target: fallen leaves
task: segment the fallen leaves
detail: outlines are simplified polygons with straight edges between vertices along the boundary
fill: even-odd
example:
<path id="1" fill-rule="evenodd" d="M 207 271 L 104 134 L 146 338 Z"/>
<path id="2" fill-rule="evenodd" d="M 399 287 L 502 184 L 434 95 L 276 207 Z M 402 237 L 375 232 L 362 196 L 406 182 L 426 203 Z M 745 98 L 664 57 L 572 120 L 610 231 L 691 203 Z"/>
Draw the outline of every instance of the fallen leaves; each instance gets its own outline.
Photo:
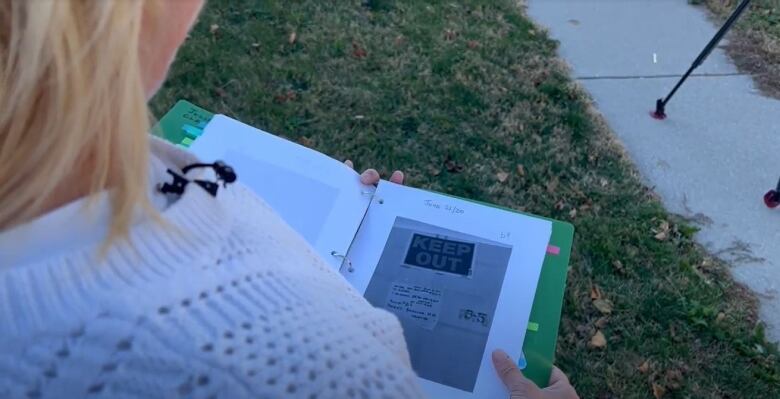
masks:
<path id="1" fill-rule="evenodd" d="M 642 364 L 637 367 L 637 369 L 640 373 L 645 374 L 647 374 L 650 369 L 650 367 L 649 360 L 645 360 Z"/>
<path id="2" fill-rule="evenodd" d="M 662 386 L 661 385 L 654 382 L 653 384 L 652 382 L 652 391 L 653 395 L 656 399 L 660 399 L 661 398 L 665 395 L 666 391 L 666 389 Z"/>
<path id="3" fill-rule="evenodd" d="M 598 286 L 594 284 L 594 285 L 591 286 L 590 295 L 591 300 L 595 300 L 600 299 L 604 296 L 601 290 Z"/>
<path id="4" fill-rule="evenodd" d="M 546 183 L 546 186 L 545 186 L 547 193 L 552 194 L 557 190 L 559 183 L 558 179 L 554 177 Z"/>
<path id="5" fill-rule="evenodd" d="M 665 382 L 665 386 L 670 390 L 679 390 L 682 386 L 684 380 L 683 375 L 681 371 L 676 369 L 671 369 L 666 371 L 664 378 Z"/>
<path id="6" fill-rule="evenodd" d="M 496 173 L 496 177 L 500 183 L 502 183 L 506 182 L 509 176 L 509 173 L 502 171 L 500 171 Z"/>
<path id="7" fill-rule="evenodd" d="M 624 274 L 625 272 L 625 268 L 623 264 L 620 260 L 614 260 L 612 263 L 613 269 L 620 274 Z"/>
<path id="8" fill-rule="evenodd" d="M 209 26 L 209 31 L 212 35 L 215 34 L 219 29 L 221 27 L 217 24 L 213 24 Z"/>
<path id="9" fill-rule="evenodd" d="M 454 40 L 457 36 L 457 32 L 454 32 L 456 31 L 450 29 L 446 29 L 444 32 L 444 39 L 448 41 L 450 41 Z"/>
<path id="10" fill-rule="evenodd" d="M 288 37 L 288 43 L 291 44 L 291 45 L 296 43 L 297 39 L 297 33 L 294 31 L 290 33 Z"/>
<path id="11" fill-rule="evenodd" d="M 352 42 L 352 53 L 353 57 L 360 59 L 365 58 L 367 55 L 367 51 L 356 42 Z"/>
<path id="12" fill-rule="evenodd" d="M 295 91 L 291 90 L 286 91 L 286 92 L 279 94 L 274 97 L 274 101 L 278 103 L 285 103 L 296 100 L 297 99 L 297 95 Z"/>
<path id="13" fill-rule="evenodd" d="M 470 49 L 477 49 L 480 45 L 478 41 L 473 40 L 469 40 L 467 43 L 467 47 Z"/>
<path id="14" fill-rule="evenodd" d="M 526 175 L 526 171 L 524 165 L 520 164 L 517 164 L 516 169 L 517 174 L 521 177 L 523 177 Z"/>
<path id="15" fill-rule="evenodd" d="M 608 315 L 612 313 L 614 305 L 613 304 L 610 300 L 602 298 L 598 299 L 597 299 L 592 302 L 593 306 L 603 314 Z"/>
<path id="16" fill-rule="evenodd" d="M 595 334 L 591 338 L 587 346 L 592 349 L 604 349 L 607 345 L 607 341 L 605 336 L 601 330 L 597 330 Z"/>
<path id="17" fill-rule="evenodd" d="M 670 226 L 669 222 L 664 220 L 660 224 L 658 228 L 653 230 L 654 234 L 655 232 L 654 238 L 659 241 L 664 241 L 668 239 L 670 234 Z"/>
<path id="18" fill-rule="evenodd" d="M 463 171 L 464 167 L 460 165 L 449 156 L 447 156 L 446 161 L 445 159 L 444 165 L 447 171 L 451 173 L 459 173 Z"/>

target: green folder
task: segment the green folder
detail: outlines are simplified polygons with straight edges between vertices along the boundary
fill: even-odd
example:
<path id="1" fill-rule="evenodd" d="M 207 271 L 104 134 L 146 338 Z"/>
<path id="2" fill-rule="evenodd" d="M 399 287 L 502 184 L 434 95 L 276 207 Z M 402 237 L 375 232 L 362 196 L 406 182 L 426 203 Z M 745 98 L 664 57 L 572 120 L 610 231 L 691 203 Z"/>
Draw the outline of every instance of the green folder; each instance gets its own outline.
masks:
<path id="1" fill-rule="evenodd" d="M 523 346 L 523 351 L 527 364 L 523 373 L 541 387 L 547 387 L 553 363 L 572 244 L 574 229 L 569 223 L 549 219 L 552 223 L 552 231 L 547 254 L 544 261 L 529 321 L 528 329 Z M 153 134 L 177 145 L 187 148 L 199 137 L 214 114 L 191 103 L 181 99 L 159 122 L 153 129 Z"/>

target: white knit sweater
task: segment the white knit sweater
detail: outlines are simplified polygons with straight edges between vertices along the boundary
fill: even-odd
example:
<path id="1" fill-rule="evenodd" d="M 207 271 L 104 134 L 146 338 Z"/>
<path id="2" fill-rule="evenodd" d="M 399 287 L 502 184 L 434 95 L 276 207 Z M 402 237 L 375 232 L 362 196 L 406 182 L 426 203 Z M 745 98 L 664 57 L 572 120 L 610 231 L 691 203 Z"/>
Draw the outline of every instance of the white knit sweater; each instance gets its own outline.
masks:
<path id="1" fill-rule="evenodd" d="M 151 219 L 139 219 L 130 232 L 131 241 L 114 244 L 102 259 L 99 253 L 102 237 L 108 224 L 106 195 L 93 208 L 97 221 L 84 215 L 85 210 L 72 204 L 65 208 L 78 209 L 76 221 L 54 212 L 24 226 L 0 233 L 0 248 L 34 248 L 22 264 L 5 264 L 0 252 L 0 398 L 305 398 L 410 398 L 422 396 L 409 360 L 400 324 L 392 314 L 371 307 L 337 272 L 324 264 L 302 238 L 288 227 L 264 202 L 238 183 L 220 189 L 216 199 L 192 183 L 182 197 L 162 210 L 165 226 Z M 180 167 L 195 160 L 187 153 L 155 140 L 152 153 L 165 164 Z M 164 175 L 164 171 L 156 170 L 154 176 Z"/>

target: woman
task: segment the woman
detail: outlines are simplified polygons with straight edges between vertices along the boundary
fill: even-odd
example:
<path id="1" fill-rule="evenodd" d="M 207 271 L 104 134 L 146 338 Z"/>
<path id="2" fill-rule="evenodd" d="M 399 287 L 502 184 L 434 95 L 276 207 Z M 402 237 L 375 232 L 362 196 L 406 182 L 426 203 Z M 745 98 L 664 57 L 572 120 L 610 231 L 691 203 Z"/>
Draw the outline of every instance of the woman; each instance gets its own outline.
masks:
<path id="1" fill-rule="evenodd" d="M 0 398 L 92 397 L 131 398 L 358 397 L 422 397 L 411 366 L 400 326 L 394 316 L 371 307 L 260 199 L 238 184 L 223 190 L 215 198 L 194 184 L 179 196 L 161 193 L 155 184 L 168 180 L 165 171 L 196 162 L 190 154 L 149 137 L 146 101 L 158 90 L 177 51 L 201 8 L 202 0 L 172 1 L 0 0 L 0 337 Z M 540 390 L 522 376 L 507 355 L 496 352 L 493 357 L 503 380 L 519 397 L 575 397 L 564 375 L 554 372 L 555 384 L 566 396 Z M 365 183 L 376 183 L 380 176 L 371 170 L 361 175 Z M 399 183 L 403 176 L 398 172 L 392 178 Z"/>

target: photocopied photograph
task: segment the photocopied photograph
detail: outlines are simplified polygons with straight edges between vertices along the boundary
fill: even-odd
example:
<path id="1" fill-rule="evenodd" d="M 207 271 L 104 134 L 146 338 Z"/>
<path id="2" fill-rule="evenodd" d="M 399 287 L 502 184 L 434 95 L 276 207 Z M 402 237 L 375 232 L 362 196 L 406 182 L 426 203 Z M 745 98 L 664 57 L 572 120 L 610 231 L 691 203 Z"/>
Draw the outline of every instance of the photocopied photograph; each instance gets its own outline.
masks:
<path id="1" fill-rule="evenodd" d="M 369 302 L 398 316 L 402 324 L 414 370 L 422 378 L 468 392 L 473 392 L 512 249 L 505 244 L 397 216 L 383 249 L 380 259 L 364 295 Z"/>

